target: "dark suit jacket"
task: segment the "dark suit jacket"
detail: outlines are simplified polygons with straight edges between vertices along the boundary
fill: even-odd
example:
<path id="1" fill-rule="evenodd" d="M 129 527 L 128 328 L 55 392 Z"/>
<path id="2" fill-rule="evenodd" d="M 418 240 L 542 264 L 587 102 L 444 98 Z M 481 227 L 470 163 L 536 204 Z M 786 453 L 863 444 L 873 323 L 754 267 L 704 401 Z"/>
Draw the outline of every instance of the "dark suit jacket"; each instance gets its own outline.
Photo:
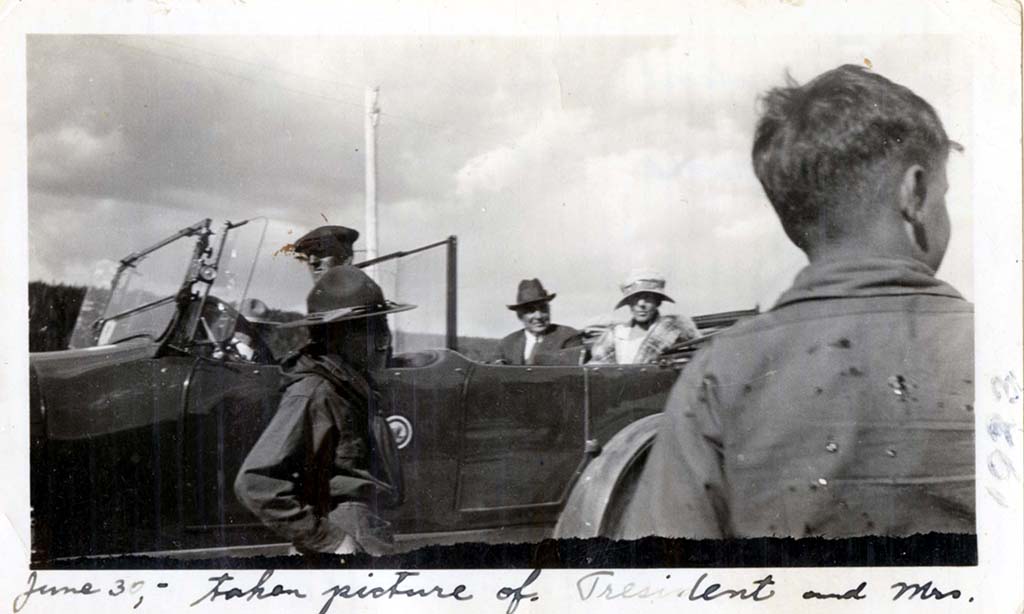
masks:
<path id="1" fill-rule="evenodd" d="M 554 360 L 557 354 L 563 349 L 582 345 L 581 335 L 576 329 L 567 326 L 552 324 L 534 347 L 530 364 L 558 364 L 559 360 Z M 525 332 L 521 329 L 504 337 L 499 344 L 498 359 L 509 365 L 525 365 L 524 352 L 526 340 Z M 575 358 L 571 364 L 576 364 Z"/>

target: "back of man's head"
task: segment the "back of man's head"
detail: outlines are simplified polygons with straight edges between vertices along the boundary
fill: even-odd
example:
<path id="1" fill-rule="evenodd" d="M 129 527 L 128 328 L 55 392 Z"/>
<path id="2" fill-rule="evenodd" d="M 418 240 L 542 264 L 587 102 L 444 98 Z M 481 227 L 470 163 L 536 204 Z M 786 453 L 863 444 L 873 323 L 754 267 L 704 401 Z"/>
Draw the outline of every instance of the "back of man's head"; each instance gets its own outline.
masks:
<path id="1" fill-rule="evenodd" d="M 790 239 L 804 251 L 814 251 L 825 243 L 870 230 L 877 217 L 891 212 L 890 201 L 898 190 L 903 173 L 914 164 L 928 172 L 943 170 L 949 148 L 956 145 L 949 140 L 933 107 L 910 90 L 860 66 L 844 65 L 822 74 L 802 86 L 790 80 L 787 86 L 770 90 L 762 99 L 762 114 L 757 124 L 752 155 L 754 170 Z"/>

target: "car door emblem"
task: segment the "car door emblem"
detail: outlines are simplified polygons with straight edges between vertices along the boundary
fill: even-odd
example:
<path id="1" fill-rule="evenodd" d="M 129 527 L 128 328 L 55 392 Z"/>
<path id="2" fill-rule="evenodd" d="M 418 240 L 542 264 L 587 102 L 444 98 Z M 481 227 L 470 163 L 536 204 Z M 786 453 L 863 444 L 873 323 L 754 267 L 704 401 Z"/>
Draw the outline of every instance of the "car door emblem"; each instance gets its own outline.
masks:
<path id="1" fill-rule="evenodd" d="M 392 415 L 386 419 L 398 449 L 402 449 L 406 447 L 411 440 L 413 432 L 411 422 L 404 417 L 399 415 Z"/>

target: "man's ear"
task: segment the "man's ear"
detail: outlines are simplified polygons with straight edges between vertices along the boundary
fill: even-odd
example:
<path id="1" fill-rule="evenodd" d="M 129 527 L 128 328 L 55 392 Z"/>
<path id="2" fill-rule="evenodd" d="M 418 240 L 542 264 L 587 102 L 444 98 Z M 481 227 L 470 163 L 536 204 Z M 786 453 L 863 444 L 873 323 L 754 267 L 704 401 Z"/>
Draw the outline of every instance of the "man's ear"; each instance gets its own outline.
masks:
<path id="1" fill-rule="evenodd" d="M 901 214 L 905 221 L 912 223 L 920 218 L 927 194 L 927 177 L 924 168 L 917 164 L 911 164 L 904 172 L 900 182 L 899 193 L 899 202 Z"/>
<path id="2" fill-rule="evenodd" d="M 928 240 L 924 226 L 921 221 L 926 201 L 928 185 L 927 174 L 923 167 L 918 164 L 912 164 L 905 170 L 900 182 L 899 193 L 899 203 L 901 216 L 907 224 L 906 228 L 908 236 L 922 251 L 928 252 Z"/>

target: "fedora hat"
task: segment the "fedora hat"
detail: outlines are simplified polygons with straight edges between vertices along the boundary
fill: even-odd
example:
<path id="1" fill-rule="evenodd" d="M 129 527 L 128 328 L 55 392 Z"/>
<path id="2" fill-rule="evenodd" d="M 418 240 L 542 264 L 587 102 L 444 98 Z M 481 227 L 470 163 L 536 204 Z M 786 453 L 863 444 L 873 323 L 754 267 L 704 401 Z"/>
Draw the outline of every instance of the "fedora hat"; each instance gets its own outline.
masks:
<path id="1" fill-rule="evenodd" d="M 650 293 L 660 296 L 663 301 L 676 302 L 664 292 L 665 284 L 665 280 L 664 276 L 657 272 L 646 270 L 635 270 L 630 273 L 625 282 L 620 287 L 623 295 L 615 307 L 616 310 L 626 304 L 630 297 L 642 293 Z"/>
<path id="2" fill-rule="evenodd" d="M 349 255 L 353 250 L 353 244 L 360 235 L 358 231 L 344 226 L 329 225 L 316 228 L 299 238 L 292 246 L 292 251 L 301 254 L 314 255 L 320 257 L 335 255 Z"/>
<path id="3" fill-rule="evenodd" d="M 329 324 L 350 320 L 384 315 L 414 309 L 416 305 L 400 304 L 386 301 L 380 288 L 368 275 L 358 268 L 346 265 L 329 268 L 319 279 L 307 297 L 307 316 L 302 319 L 280 325 L 280 328 L 288 328 Z"/>
<path id="4" fill-rule="evenodd" d="M 523 279 L 519 284 L 515 303 L 506 306 L 510 309 L 513 310 L 528 304 L 542 302 L 548 302 L 557 297 L 555 293 L 548 294 L 538 279 Z"/>

